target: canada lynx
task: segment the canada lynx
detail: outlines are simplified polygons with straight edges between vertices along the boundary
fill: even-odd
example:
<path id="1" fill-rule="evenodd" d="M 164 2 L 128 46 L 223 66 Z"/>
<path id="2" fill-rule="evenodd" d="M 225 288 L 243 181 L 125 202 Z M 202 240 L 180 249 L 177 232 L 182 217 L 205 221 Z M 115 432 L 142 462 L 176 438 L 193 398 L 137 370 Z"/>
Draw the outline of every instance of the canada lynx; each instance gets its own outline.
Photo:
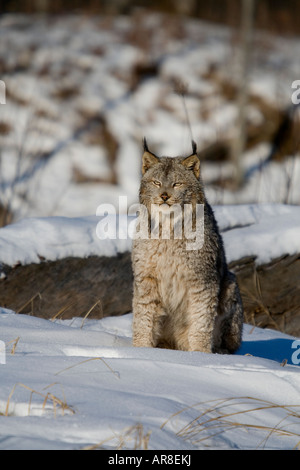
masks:
<path id="1" fill-rule="evenodd" d="M 133 345 L 143 347 L 161 347 L 192 351 L 232 353 L 238 349 L 241 343 L 243 319 L 243 309 L 239 291 L 234 274 L 228 271 L 222 240 L 211 208 L 206 200 L 200 176 L 200 161 L 196 152 L 196 144 L 192 141 L 193 153 L 188 157 L 158 157 L 149 151 L 146 141 L 144 139 L 144 152 L 142 160 L 142 176 L 140 188 L 140 204 L 145 206 L 149 215 L 148 224 L 148 237 L 135 239 L 133 243 L 132 258 L 134 277 L 133 322 Z M 187 248 L 187 240 L 184 234 L 179 238 L 172 236 L 165 240 L 161 236 L 152 238 L 150 232 L 152 220 L 151 210 L 153 206 L 161 208 L 170 208 L 174 205 L 190 205 L 193 215 L 198 204 L 204 206 L 204 235 L 202 247 L 192 250 Z"/>

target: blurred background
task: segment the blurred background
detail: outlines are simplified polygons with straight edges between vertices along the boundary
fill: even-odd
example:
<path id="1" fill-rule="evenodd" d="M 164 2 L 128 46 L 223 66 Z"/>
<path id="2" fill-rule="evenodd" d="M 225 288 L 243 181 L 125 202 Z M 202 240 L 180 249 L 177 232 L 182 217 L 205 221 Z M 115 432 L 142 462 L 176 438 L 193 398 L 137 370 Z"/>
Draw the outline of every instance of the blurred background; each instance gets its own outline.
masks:
<path id="1" fill-rule="evenodd" d="M 298 0 L 162 0 L 158 1 L 104 0 L 100 1 L 60 0 L 2 0 L 0 4 L 0 226 L 31 216 L 71 216 L 94 215 L 99 204 L 112 203 L 118 209 L 118 197 L 127 195 L 129 205 L 137 201 L 139 184 L 143 136 L 147 137 L 150 149 L 159 155 L 190 155 L 192 138 L 197 142 L 201 163 L 202 177 L 210 204 L 233 204 L 275 202 L 286 204 L 300 204 L 300 151 L 299 106 L 292 102 L 293 82 L 300 79 L 300 5 Z"/>

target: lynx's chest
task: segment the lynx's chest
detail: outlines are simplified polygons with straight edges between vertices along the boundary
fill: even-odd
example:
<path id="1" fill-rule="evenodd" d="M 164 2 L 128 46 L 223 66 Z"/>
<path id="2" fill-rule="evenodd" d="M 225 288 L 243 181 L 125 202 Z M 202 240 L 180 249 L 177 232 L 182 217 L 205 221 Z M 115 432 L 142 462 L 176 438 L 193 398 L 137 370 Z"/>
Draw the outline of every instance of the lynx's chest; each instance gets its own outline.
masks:
<path id="1" fill-rule="evenodd" d="M 157 287 L 161 301 L 167 310 L 174 312 L 188 300 L 189 282 L 189 271 L 184 254 L 179 244 L 172 240 L 160 241 L 156 243 L 150 243 L 144 255 L 144 273 L 148 272 L 151 277 L 156 279 Z"/>
<path id="2" fill-rule="evenodd" d="M 158 281 L 158 290 L 163 303 L 167 309 L 173 312 L 177 310 L 181 306 L 188 301 L 188 285 L 186 276 L 186 272 L 183 265 L 179 265 L 175 260 L 170 260 L 164 272 L 160 272 L 157 277 Z"/>

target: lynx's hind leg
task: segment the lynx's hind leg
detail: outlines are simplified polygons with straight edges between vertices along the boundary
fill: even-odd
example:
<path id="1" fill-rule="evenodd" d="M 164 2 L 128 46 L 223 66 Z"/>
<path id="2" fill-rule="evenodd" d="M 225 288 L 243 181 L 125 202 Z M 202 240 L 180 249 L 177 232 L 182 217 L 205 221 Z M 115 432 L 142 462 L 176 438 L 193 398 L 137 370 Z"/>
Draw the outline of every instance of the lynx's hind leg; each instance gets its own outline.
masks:
<path id="1" fill-rule="evenodd" d="M 214 352 L 227 353 L 233 353 L 240 348 L 242 339 L 243 319 L 243 307 L 241 298 L 235 275 L 229 271 L 223 283 L 220 295 L 220 299 L 218 315 L 215 326 L 214 347 Z"/>

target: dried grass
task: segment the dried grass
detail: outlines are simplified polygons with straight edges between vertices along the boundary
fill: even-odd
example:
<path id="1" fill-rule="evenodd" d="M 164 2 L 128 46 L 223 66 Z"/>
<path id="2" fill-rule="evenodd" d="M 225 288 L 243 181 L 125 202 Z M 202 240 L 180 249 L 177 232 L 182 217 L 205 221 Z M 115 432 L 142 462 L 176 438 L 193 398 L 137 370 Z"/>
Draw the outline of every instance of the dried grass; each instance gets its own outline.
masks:
<path id="1" fill-rule="evenodd" d="M 64 313 L 70 309 L 76 307 L 77 304 L 77 300 L 71 300 L 71 301 L 58 310 L 58 311 L 55 315 L 54 314 L 50 320 L 53 322 L 58 319 L 63 319 Z M 83 328 L 85 320 L 86 320 L 94 309 L 99 305 L 100 307 L 99 306 L 102 315 L 103 313 L 102 305 L 101 303 L 101 299 L 98 299 L 91 307 L 83 317 L 82 323 L 80 328 Z"/>
<path id="2" fill-rule="evenodd" d="M 184 412 L 194 408 L 198 408 L 202 409 L 201 413 L 176 433 L 177 436 L 189 441 L 194 445 L 198 445 L 208 440 L 232 430 L 240 428 L 247 430 L 253 430 L 265 432 L 266 435 L 257 446 L 259 448 L 265 448 L 268 441 L 273 435 L 289 438 L 299 438 L 299 440 L 294 447 L 294 449 L 300 449 L 300 422 L 299 404 L 293 405 L 281 405 L 265 400 L 246 396 L 244 397 L 234 397 L 205 401 L 186 408 L 172 415 L 169 419 L 165 421 L 161 427 L 162 430 L 170 421 Z M 273 427 L 267 425 L 255 424 L 246 420 L 251 413 L 253 422 L 253 413 L 272 409 L 279 409 L 283 411 L 284 415 L 277 424 Z M 286 422 L 290 417 L 294 418 L 293 422 Z M 296 427 L 296 431 L 290 430 L 291 426 Z M 238 416 L 242 417 L 244 421 L 236 419 Z"/>
<path id="3" fill-rule="evenodd" d="M 100 298 L 99 300 L 97 300 L 94 304 L 88 311 L 83 318 L 81 325 L 80 329 L 81 328 L 82 330 L 85 321 L 93 310 L 97 305 L 100 305 L 101 309 L 102 313 L 103 312 L 101 300 Z"/>
<path id="4" fill-rule="evenodd" d="M 16 339 L 8 341 L 6 344 L 7 347 L 8 345 L 12 344 L 12 348 L 10 352 L 11 355 L 14 355 L 16 350 L 17 345 L 20 339 L 20 337 L 17 337 Z"/>
<path id="5" fill-rule="evenodd" d="M 42 297 L 40 293 L 41 292 L 37 292 L 36 294 L 32 296 L 29 300 L 18 309 L 16 313 L 21 313 L 30 303 L 31 305 L 31 311 L 26 314 L 30 315 L 33 315 L 34 313 L 33 304 L 35 299 L 36 300 L 38 297 L 41 301 Z"/>
<path id="6" fill-rule="evenodd" d="M 250 303 L 257 307 L 262 312 L 266 315 L 269 320 L 270 326 L 274 329 L 278 331 L 282 331 L 282 329 L 273 318 L 269 309 L 265 304 L 261 287 L 261 282 L 256 268 L 253 276 L 253 292 L 252 292 L 243 286 L 241 289 L 241 294 L 242 292 L 244 298 Z M 255 312 L 253 312 L 250 318 L 246 318 L 247 323 L 251 323 L 255 326 L 261 326 L 255 323 Z"/>
<path id="7" fill-rule="evenodd" d="M 76 367 L 80 365 L 88 362 L 93 361 L 99 360 L 104 363 L 104 364 L 119 380 L 120 376 L 119 372 L 113 370 L 107 363 L 103 358 L 99 357 L 93 357 L 79 362 L 79 363 L 76 364 L 68 367 L 57 372 L 55 375 L 58 375 L 66 371 Z"/>
<path id="8" fill-rule="evenodd" d="M 77 301 L 76 300 L 72 300 L 61 308 L 50 320 L 53 322 L 58 319 L 62 319 L 65 312 L 71 308 L 75 307 L 77 303 Z"/>
<path id="9" fill-rule="evenodd" d="M 66 403 L 65 396 L 63 400 L 59 398 L 50 392 L 44 393 L 36 390 L 22 383 L 16 383 L 13 387 L 9 395 L 4 413 L 0 413 L 4 416 L 9 416 L 9 409 L 12 397 L 17 387 L 21 387 L 26 389 L 26 390 L 30 391 L 30 396 L 28 404 L 28 417 L 30 413 L 33 395 L 37 395 L 43 398 L 42 411 L 45 411 L 47 405 L 49 401 L 53 408 L 54 416 L 56 416 L 57 409 L 61 411 L 63 416 L 67 410 L 69 412 L 74 415 L 75 411 Z M 54 385 L 55 384 L 51 384 L 43 389 L 44 390 Z"/>
<path id="10" fill-rule="evenodd" d="M 175 413 L 160 426 L 162 430 L 165 426 L 183 413 L 192 409 L 200 408 L 200 414 L 194 419 L 177 431 L 175 435 L 189 442 L 196 446 L 203 444 L 209 446 L 207 441 L 219 435 L 222 435 L 231 430 L 244 429 L 248 431 L 259 431 L 265 433 L 257 447 L 264 449 L 272 436 L 281 436 L 287 438 L 299 439 L 293 449 L 300 449 L 300 433 L 299 428 L 300 420 L 299 405 L 280 405 L 269 401 L 251 397 L 246 396 L 242 397 L 234 397 L 205 401 L 183 409 L 179 412 Z M 149 443 L 151 431 L 145 432 L 143 425 L 138 423 L 121 432 L 109 437 L 96 444 L 85 447 L 82 450 L 87 450 L 104 449 L 107 444 L 112 443 L 112 447 L 116 450 L 125 449 L 145 450 L 149 448 Z M 273 427 L 266 425 L 253 423 L 254 413 L 277 409 L 282 410 L 284 414 L 277 424 Z M 247 418 L 251 415 L 252 421 L 247 422 Z M 293 417 L 293 422 L 287 420 Z M 295 430 L 291 429 L 293 425 Z M 286 446 L 289 447 L 288 441 Z"/>
<path id="11" fill-rule="evenodd" d="M 103 449 L 104 444 L 117 440 L 117 444 L 113 446 L 115 450 L 125 450 L 129 448 L 133 450 L 148 450 L 149 442 L 151 434 L 151 431 L 145 432 L 143 425 L 140 423 L 138 423 L 126 429 L 122 432 L 114 435 L 103 440 L 96 444 L 84 447 L 82 450 L 90 450 Z"/>

